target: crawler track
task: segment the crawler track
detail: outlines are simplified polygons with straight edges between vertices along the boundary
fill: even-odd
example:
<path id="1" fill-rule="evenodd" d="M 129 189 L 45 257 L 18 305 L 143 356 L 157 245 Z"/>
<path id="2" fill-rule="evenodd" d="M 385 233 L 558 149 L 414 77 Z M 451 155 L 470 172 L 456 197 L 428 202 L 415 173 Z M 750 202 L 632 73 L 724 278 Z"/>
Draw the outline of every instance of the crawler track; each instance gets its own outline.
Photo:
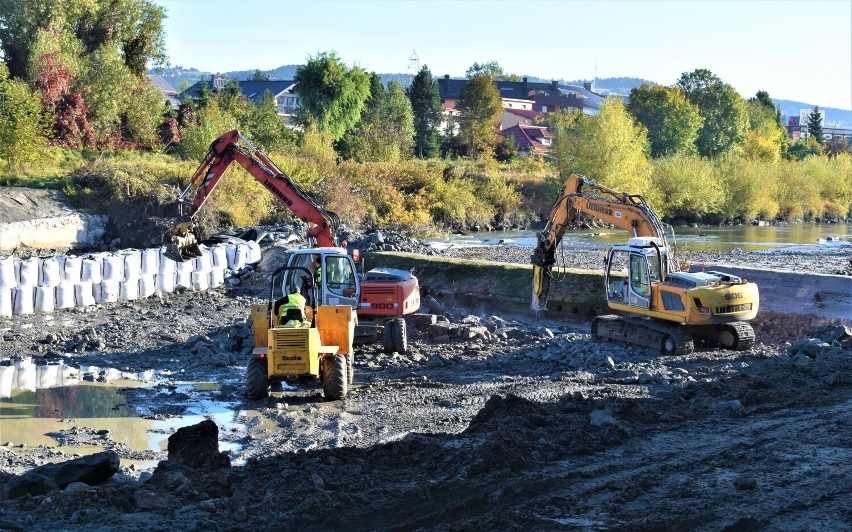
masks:
<path id="1" fill-rule="evenodd" d="M 636 317 L 624 317 L 612 315 L 594 317 L 592 324 L 592 334 L 597 339 L 618 341 L 630 344 L 658 349 L 665 354 L 679 356 L 691 353 L 694 349 L 693 339 L 689 331 L 678 325 L 671 325 Z"/>

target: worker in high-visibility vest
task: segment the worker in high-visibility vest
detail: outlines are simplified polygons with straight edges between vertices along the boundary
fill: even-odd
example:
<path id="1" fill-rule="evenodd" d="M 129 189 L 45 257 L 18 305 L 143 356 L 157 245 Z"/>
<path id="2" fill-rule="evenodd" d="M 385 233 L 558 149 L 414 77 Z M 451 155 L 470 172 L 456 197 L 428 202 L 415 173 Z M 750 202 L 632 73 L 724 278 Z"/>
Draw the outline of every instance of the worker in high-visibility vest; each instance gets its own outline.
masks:
<path id="1" fill-rule="evenodd" d="M 301 295 L 299 287 L 293 286 L 289 295 L 285 303 L 280 307 L 280 323 L 284 326 L 294 327 L 300 326 L 305 319 L 305 310 L 306 299 Z"/>

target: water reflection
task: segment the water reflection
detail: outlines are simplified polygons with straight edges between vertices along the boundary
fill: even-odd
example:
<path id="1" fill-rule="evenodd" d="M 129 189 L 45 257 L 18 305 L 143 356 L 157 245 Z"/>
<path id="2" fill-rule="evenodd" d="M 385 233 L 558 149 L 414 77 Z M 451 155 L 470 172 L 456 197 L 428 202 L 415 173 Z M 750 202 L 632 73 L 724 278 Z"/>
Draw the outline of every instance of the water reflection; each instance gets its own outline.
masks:
<path id="1" fill-rule="evenodd" d="M 84 381 L 110 381 L 122 379 L 134 381 L 152 381 L 155 377 L 154 369 L 138 372 L 123 371 L 112 368 L 102 368 L 95 366 L 82 365 L 78 368 L 68 366 L 62 361 L 52 361 L 38 365 L 32 358 L 19 358 L 0 361 L 0 398 L 8 398 L 16 391 L 35 391 L 41 389 L 72 385 Z"/>

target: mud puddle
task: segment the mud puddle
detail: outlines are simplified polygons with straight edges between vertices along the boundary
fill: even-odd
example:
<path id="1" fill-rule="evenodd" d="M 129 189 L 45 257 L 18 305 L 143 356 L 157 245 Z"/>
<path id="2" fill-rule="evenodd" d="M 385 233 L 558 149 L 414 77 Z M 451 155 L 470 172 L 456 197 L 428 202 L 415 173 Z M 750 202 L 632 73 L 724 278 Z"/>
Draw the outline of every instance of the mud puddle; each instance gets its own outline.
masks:
<path id="1" fill-rule="evenodd" d="M 154 469 L 159 459 L 164 459 L 169 437 L 179 428 L 196 424 L 210 418 L 220 427 L 220 450 L 237 454 L 248 431 L 246 420 L 254 417 L 252 412 L 239 409 L 240 404 L 220 398 L 220 385 L 206 382 L 169 382 L 163 379 L 167 374 L 153 371 L 133 372 L 90 366 L 73 367 L 61 362 L 38 364 L 27 358 L 2 361 L 7 365 L 0 365 L 0 444 L 14 452 L 30 452 L 34 449 L 45 449 L 58 460 L 67 459 L 68 454 L 85 455 L 108 449 L 118 451 L 123 466 L 133 465 L 136 470 Z"/>

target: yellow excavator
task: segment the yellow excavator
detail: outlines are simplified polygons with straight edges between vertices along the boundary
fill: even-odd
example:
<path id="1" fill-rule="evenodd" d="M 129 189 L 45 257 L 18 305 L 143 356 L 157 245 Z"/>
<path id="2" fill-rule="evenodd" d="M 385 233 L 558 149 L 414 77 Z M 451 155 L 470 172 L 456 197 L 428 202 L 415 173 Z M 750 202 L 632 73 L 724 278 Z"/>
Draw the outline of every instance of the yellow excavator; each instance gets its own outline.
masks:
<path id="1" fill-rule="evenodd" d="M 695 341 L 737 350 L 747 350 L 754 342 L 754 329 L 746 322 L 756 316 L 759 305 L 759 293 L 756 284 L 727 273 L 715 271 L 689 273 L 681 269 L 676 256 L 674 232 L 671 226 L 663 223 L 642 196 L 616 191 L 578 174 L 572 174 L 567 180 L 551 212 L 545 229 L 537 234 L 537 246 L 532 256 L 533 278 L 532 311 L 545 311 L 556 251 L 569 225 L 575 223 L 580 213 L 588 214 L 632 233 L 626 245 L 614 245 L 606 256 L 604 281 L 608 308 L 628 314 L 595 316 L 591 328 L 593 337 L 604 340 L 614 340 L 657 349 L 668 355 L 684 355 L 693 351 Z"/>

